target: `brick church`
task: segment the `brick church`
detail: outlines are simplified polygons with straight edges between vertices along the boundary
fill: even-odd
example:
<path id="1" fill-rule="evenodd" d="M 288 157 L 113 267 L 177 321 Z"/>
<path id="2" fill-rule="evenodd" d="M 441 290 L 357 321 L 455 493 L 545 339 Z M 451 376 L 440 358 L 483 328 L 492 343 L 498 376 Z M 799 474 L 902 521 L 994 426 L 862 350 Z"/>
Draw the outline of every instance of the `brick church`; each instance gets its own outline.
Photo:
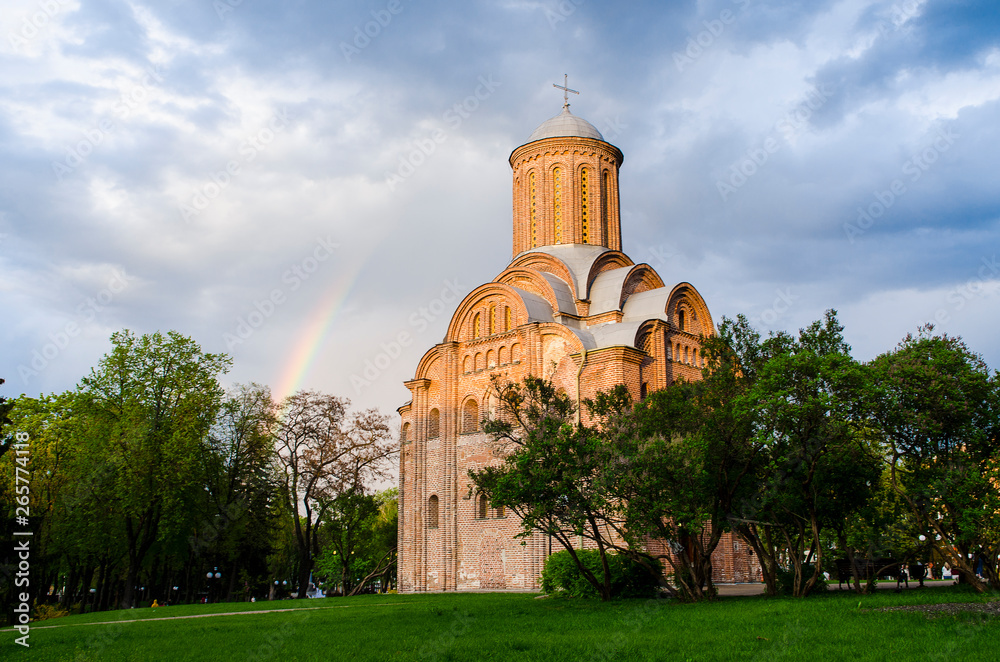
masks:
<path id="1" fill-rule="evenodd" d="M 401 424 L 398 579 L 400 592 L 535 589 L 547 555 L 562 548 L 539 532 L 526 539 L 513 538 L 521 530 L 518 520 L 471 491 L 468 471 L 496 461 L 480 422 L 497 405 L 489 390 L 493 374 L 518 383 L 527 375 L 544 376 L 578 402 L 617 384 L 626 384 L 635 400 L 681 376 L 689 380 L 700 378 L 699 336 L 715 332 L 710 312 L 701 295 L 688 282 L 667 287 L 652 266 L 634 263 L 622 250 L 618 177 L 624 155 L 590 123 L 571 113 L 567 102 L 561 113 L 541 124 L 508 158 L 513 174 L 513 245 L 511 262 L 494 280 L 475 289 L 458 305 L 443 341 L 426 352 L 407 386 L 413 399 L 399 409 Z M 738 582 L 755 580 L 755 564 L 728 534 L 715 552 L 716 582 Z"/>

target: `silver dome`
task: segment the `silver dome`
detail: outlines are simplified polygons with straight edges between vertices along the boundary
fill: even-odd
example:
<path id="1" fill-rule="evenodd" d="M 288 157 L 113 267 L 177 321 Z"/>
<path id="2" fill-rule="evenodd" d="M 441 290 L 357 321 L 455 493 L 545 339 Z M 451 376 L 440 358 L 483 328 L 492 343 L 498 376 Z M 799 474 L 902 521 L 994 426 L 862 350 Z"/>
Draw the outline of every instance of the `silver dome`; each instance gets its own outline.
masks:
<path id="1" fill-rule="evenodd" d="M 560 114 L 544 122 L 535 129 L 529 137 L 528 142 L 555 137 L 579 137 L 592 138 L 603 141 L 604 139 L 600 132 L 589 122 L 572 114 L 566 106 Z"/>

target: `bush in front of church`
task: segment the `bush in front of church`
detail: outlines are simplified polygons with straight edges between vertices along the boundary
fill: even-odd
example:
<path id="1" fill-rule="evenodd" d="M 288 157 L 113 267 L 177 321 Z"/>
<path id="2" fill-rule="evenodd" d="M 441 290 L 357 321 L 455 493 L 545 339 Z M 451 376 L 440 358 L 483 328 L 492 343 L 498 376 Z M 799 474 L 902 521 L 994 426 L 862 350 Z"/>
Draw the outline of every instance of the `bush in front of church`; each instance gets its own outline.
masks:
<path id="1" fill-rule="evenodd" d="M 600 598 L 600 593 L 585 579 L 568 551 L 564 550 L 550 555 L 546 561 L 542 574 L 542 590 L 547 594 L 586 598 Z M 608 553 L 608 560 L 611 578 L 611 596 L 627 598 L 653 597 L 658 593 L 660 584 L 643 566 L 622 555 Z M 600 580 L 603 576 L 600 554 L 597 550 L 576 550 L 576 554 L 584 566 Z"/>

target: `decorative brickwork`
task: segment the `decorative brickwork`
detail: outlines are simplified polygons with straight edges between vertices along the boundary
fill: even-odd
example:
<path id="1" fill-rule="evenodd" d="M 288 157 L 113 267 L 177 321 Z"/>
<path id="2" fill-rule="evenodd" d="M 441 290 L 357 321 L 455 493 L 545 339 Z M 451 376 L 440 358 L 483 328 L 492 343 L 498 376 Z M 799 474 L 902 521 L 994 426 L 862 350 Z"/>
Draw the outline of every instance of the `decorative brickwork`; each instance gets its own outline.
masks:
<path id="1" fill-rule="evenodd" d="M 399 584 L 401 592 L 539 588 L 540 573 L 553 542 L 541 534 L 515 539 L 521 529 L 515 517 L 496 508 L 473 490 L 467 471 L 499 462 L 478 422 L 496 411 L 496 396 L 489 391 L 493 375 L 517 382 L 529 375 L 546 377 L 577 402 L 623 383 L 637 399 L 682 377 L 690 381 L 701 377 L 700 337 L 715 332 L 706 302 L 690 284 L 682 283 L 668 290 L 650 265 L 635 265 L 621 250 L 618 172 L 624 157 L 616 147 L 591 136 L 600 134 L 591 126 L 586 135 L 546 137 L 516 148 L 509 159 L 513 172 L 513 260 L 497 278 L 471 292 L 456 309 L 443 342 L 430 349 L 419 362 L 414 380 L 406 382 L 413 399 L 398 410 L 401 418 L 399 533 Z M 717 581 L 757 581 L 757 567 L 738 541 L 726 536 L 716 552 Z"/>

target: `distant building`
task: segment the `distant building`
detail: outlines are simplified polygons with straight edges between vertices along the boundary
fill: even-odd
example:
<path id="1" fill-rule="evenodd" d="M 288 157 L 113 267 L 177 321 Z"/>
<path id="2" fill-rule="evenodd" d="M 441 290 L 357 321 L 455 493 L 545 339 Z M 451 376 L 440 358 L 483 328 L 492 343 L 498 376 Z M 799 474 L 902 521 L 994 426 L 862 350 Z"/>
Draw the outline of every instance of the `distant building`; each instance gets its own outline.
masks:
<path id="1" fill-rule="evenodd" d="M 624 156 L 591 123 L 570 113 L 568 102 L 561 113 L 540 125 L 508 158 L 513 171 L 513 259 L 497 278 L 469 293 L 454 313 L 445 338 L 424 355 L 407 385 L 413 400 L 399 408 L 401 423 L 399 539 L 399 589 L 404 592 L 539 588 L 539 576 L 550 550 L 548 537 L 538 532 L 522 543 L 518 521 L 470 490 L 469 470 L 494 462 L 480 420 L 497 405 L 490 395 L 490 376 L 501 375 L 516 383 L 528 375 L 545 376 L 577 402 L 620 383 L 626 385 L 635 400 L 680 378 L 699 379 L 702 365 L 698 336 L 715 332 L 709 309 L 696 289 L 686 282 L 667 288 L 655 270 L 647 264 L 637 264 L 622 252 L 618 177 Z M 716 581 L 749 581 L 758 578 L 739 543 L 727 535 L 718 548 L 716 566 Z"/>

